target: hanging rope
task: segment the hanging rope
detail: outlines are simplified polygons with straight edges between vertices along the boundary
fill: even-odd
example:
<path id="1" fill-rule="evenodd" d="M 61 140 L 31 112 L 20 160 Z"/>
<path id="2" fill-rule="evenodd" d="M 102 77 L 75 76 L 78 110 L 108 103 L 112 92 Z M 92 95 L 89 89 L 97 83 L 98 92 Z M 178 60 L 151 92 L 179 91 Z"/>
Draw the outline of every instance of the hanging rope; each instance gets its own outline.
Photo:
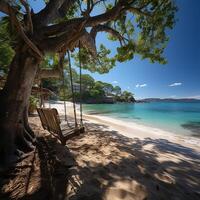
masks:
<path id="1" fill-rule="evenodd" d="M 72 73 L 71 62 L 70 55 L 69 51 L 67 51 L 69 64 L 70 79 L 72 96 L 73 106 L 74 113 L 75 127 L 79 126 L 78 125 L 77 123 L 76 110 L 75 100 L 74 91 L 73 84 Z"/>
<path id="2" fill-rule="evenodd" d="M 42 81 L 41 79 L 40 86 L 40 108 L 44 107 L 43 97 L 42 92 Z"/>
<path id="3" fill-rule="evenodd" d="M 60 55 L 59 61 L 60 69 L 62 73 L 62 82 L 63 92 L 64 102 L 64 106 L 65 120 L 67 123 L 69 125 L 66 112 L 66 100 L 65 85 L 64 70 L 64 59 L 65 55 L 66 54 L 62 53 Z"/>
<path id="4" fill-rule="evenodd" d="M 65 99 L 66 97 L 64 89 L 65 84 L 63 80 L 63 86 L 64 100 L 64 108 L 65 118 L 65 122 L 66 120 L 68 124 L 68 121 L 66 111 L 66 100 Z M 63 78 L 64 80 L 64 77 Z"/>
<path id="5" fill-rule="evenodd" d="M 81 49 L 80 40 L 79 42 L 79 64 L 80 72 L 79 70 L 80 84 L 80 121 L 81 127 L 83 125 L 82 112 L 82 72 L 81 57 L 81 51 L 80 53 Z"/>
<path id="6" fill-rule="evenodd" d="M 51 108 L 50 97 L 48 95 L 48 98 L 49 108 Z"/>

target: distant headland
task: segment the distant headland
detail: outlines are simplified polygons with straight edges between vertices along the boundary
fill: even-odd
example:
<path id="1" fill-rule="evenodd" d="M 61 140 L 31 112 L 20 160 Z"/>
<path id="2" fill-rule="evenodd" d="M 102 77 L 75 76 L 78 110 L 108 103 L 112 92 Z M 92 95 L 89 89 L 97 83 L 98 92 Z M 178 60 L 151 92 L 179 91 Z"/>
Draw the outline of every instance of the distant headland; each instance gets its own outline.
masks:
<path id="1" fill-rule="evenodd" d="M 140 99 L 136 100 L 136 103 L 142 103 L 157 102 L 200 102 L 200 99 L 190 98 L 178 98 L 180 99 L 174 98 L 147 98 L 143 99 Z"/>

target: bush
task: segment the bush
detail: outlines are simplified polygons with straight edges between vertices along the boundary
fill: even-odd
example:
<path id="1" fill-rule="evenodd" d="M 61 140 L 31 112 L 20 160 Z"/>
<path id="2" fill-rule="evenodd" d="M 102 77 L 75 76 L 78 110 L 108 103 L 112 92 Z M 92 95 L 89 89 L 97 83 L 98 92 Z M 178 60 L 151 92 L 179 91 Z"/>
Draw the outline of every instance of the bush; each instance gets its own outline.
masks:
<path id="1" fill-rule="evenodd" d="M 29 99 L 29 111 L 28 109 L 29 114 L 33 114 L 34 112 L 35 111 L 36 111 L 37 106 L 39 102 L 38 98 L 37 98 L 32 95 L 31 95 Z"/>

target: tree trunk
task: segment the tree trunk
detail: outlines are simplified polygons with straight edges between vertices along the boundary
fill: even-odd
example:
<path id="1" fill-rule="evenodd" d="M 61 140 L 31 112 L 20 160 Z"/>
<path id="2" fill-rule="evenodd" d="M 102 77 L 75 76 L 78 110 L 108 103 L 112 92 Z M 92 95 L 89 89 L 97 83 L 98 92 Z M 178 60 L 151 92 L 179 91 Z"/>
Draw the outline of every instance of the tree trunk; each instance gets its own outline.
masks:
<path id="1" fill-rule="evenodd" d="M 24 52 L 19 50 L 16 54 L 10 66 L 10 70 L 7 79 L 4 89 L 0 92 L 0 163 L 8 164 L 12 159 L 16 150 L 27 152 L 33 149 L 32 140 L 33 142 L 34 134 L 30 128 L 28 124 L 28 114 L 27 116 L 28 108 L 28 104 L 32 86 L 38 67 L 40 61 L 30 55 L 28 51 Z"/>

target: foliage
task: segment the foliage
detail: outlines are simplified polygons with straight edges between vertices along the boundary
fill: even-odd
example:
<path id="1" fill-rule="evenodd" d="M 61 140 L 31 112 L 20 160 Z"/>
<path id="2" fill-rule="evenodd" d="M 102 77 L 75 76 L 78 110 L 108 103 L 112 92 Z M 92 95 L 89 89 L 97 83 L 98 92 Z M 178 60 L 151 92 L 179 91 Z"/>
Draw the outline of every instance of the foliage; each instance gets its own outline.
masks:
<path id="1" fill-rule="evenodd" d="M 101 44 L 98 51 L 97 58 L 94 58 L 89 52 L 86 48 L 81 48 L 80 53 L 80 58 L 83 70 L 84 69 L 86 69 L 90 71 L 91 72 L 97 72 L 101 74 L 106 73 L 107 73 L 114 67 L 115 63 L 115 59 L 110 57 L 111 52 L 109 48 L 108 50 L 103 44 Z M 77 53 L 73 53 L 72 55 L 75 60 L 76 67 L 77 66 L 79 66 L 79 54 Z"/>
<path id="2" fill-rule="evenodd" d="M 81 60 L 82 60 L 84 69 L 88 69 L 92 72 L 106 73 L 116 65 L 116 62 L 123 62 L 134 59 L 134 55 L 138 54 L 143 59 L 149 59 L 151 63 L 158 62 L 161 64 L 166 64 L 167 61 L 163 54 L 169 39 L 167 35 L 167 30 L 172 29 L 175 23 L 175 15 L 177 8 L 172 0 L 165 0 L 161 1 L 153 0 L 148 1 L 146 0 L 138 0 L 134 1 L 129 1 L 131 5 L 135 8 L 142 8 L 138 10 L 134 9 L 130 9 L 129 12 L 124 12 L 115 19 L 117 20 L 109 21 L 106 25 L 116 31 L 116 34 L 108 33 L 108 40 L 117 42 L 119 41 L 118 45 L 116 49 L 116 54 L 111 56 L 110 50 L 104 44 L 100 44 L 96 58 L 90 55 L 88 50 L 84 48 L 81 51 Z M 115 7 L 117 1 L 104 1 L 105 10 L 110 10 Z M 78 55 L 75 55 L 76 63 L 78 67 Z"/>
<path id="3" fill-rule="evenodd" d="M 59 92 L 59 88 L 61 87 L 62 83 L 62 81 L 61 80 L 51 79 L 43 79 L 42 82 L 42 87 L 46 88 L 52 91 L 54 91 L 55 94 L 58 94 Z"/>
<path id="4" fill-rule="evenodd" d="M 41 68 L 47 68 L 52 69 L 56 66 L 58 65 L 59 61 L 59 59 L 58 54 L 55 54 L 49 53 L 47 54 L 46 54 L 41 64 L 40 65 Z"/>
<path id="5" fill-rule="evenodd" d="M 10 63 L 14 55 L 14 49 L 13 51 L 12 46 L 11 35 L 9 33 L 9 26 L 8 19 L 6 18 L 2 18 L 0 21 L 0 70 L 4 70 L 2 71 L 6 73 L 8 72 L 8 66 Z"/>
<path id="6" fill-rule="evenodd" d="M 106 32 L 110 42 L 114 41 L 116 47 L 115 56 L 105 44 L 101 44 L 97 47 L 93 47 L 93 51 L 97 50 L 97 54 L 91 53 L 91 49 L 83 43 L 90 43 L 88 39 L 86 42 L 81 43 L 80 57 L 82 62 L 83 68 L 92 72 L 107 73 L 116 65 L 116 62 L 124 62 L 133 59 L 136 54 L 140 55 L 142 59 L 148 59 L 152 62 L 158 62 L 164 65 L 167 61 L 164 57 L 163 53 L 169 39 L 167 35 L 167 30 L 172 29 L 175 23 L 175 15 L 177 8 L 173 0 L 146 0 L 112 1 L 107 1 L 103 0 L 97 1 L 88 1 L 74 1 L 69 8 L 66 13 L 61 13 L 56 17 L 52 16 L 52 21 L 49 25 L 56 25 L 64 24 L 73 18 L 81 19 L 89 14 L 93 16 L 98 13 L 100 7 L 102 13 L 111 11 L 117 7 L 124 7 L 124 10 L 119 8 L 119 12 L 115 17 L 107 18 L 98 24 L 86 26 L 84 30 L 89 36 L 90 40 L 95 43 L 96 35 L 100 32 Z M 8 16 L 1 19 L 0 30 L 0 64 L 1 68 L 7 71 L 7 67 L 11 61 L 14 54 L 12 48 L 15 44 L 18 35 L 9 22 Z M 54 46 L 50 43 L 44 59 L 41 65 L 41 68 L 53 68 L 58 65 L 59 60 L 58 51 L 50 50 L 49 46 Z M 22 19 L 24 10 L 23 5 L 20 1 L 9 1 L 9 4 L 19 11 L 18 14 L 18 18 Z M 72 55 L 75 60 L 75 64 L 79 67 L 79 55 L 78 51 L 73 51 Z M 63 30 L 61 33 L 57 32 L 57 38 L 69 29 Z M 44 3 L 47 5 L 54 1 L 44 0 Z M 76 41 L 76 45 L 71 50 L 73 50 L 78 46 Z M 54 39 L 54 34 L 48 36 Z M 69 61 L 65 58 L 65 64 Z"/>
<path id="7" fill-rule="evenodd" d="M 113 86 L 113 92 L 116 96 L 120 96 L 122 91 L 121 92 L 121 88 L 119 86 L 115 86 L 114 88 Z"/>
<path id="8" fill-rule="evenodd" d="M 92 88 L 94 86 L 95 82 L 94 78 L 93 78 L 88 74 L 82 74 L 81 79 L 82 84 L 84 87 L 85 88 Z M 80 80 L 76 81 L 79 83 L 80 83 Z"/>
<path id="9" fill-rule="evenodd" d="M 123 93 L 119 96 L 117 96 L 117 101 L 124 102 L 134 102 L 135 100 L 132 93 L 127 91 L 123 91 Z"/>
<path id="10" fill-rule="evenodd" d="M 93 77 L 92 77 L 88 74 L 82 74 L 81 80 L 82 88 L 82 96 L 81 98 L 80 96 L 80 77 L 78 73 L 77 73 L 75 69 L 72 69 L 73 75 L 72 74 L 74 89 L 75 97 L 76 101 L 80 101 L 80 97 L 83 102 L 89 102 L 92 100 L 97 100 L 100 102 L 107 97 L 113 98 L 114 101 L 125 102 L 134 102 L 134 99 L 133 94 L 127 91 L 122 91 L 120 87 L 118 86 L 113 86 L 112 84 L 100 81 L 95 81 Z M 70 81 L 70 77 L 67 69 L 66 68 L 64 80 L 64 86 L 63 84 L 63 80 L 58 80 L 46 79 L 42 81 L 42 86 L 49 89 L 59 96 L 60 100 L 72 100 L 72 95 Z"/>
<path id="11" fill-rule="evenodd" d="M 29 99 L 29 112 L 30 114 L 33 113 L 36 109 L 39 102 L 38 98 L 34 97 L 36 96 L 31 95 Z"/>
<path id="12" fill-rule="evenodd" d="M 133 94 L 129 92 L 126 91 L 122 92 L 121 88 L 118 86 L 113 86 L 112 84 L 100 81 L 96 81 L 88 74 L 82 74 L 81 82 L 82 86 L 82 96 L 80 96 L 80 77 L 78 73 L 77 73 L 75 69 L 73 69 L 73 76 L 74 92 L 76 101 L 80 101 L 81 97 L 83 102 L 88 102 L 97 100 L 100 102 L 107 97 L 113 98 L 114 101 L 125 102 L 134 102 Z M 68 100 L 72 101 L 72 97 L 71 86 L 69 80 L 70 78 L 68 73 L 65 73 L 65 85 L 63 85 L 62 80 L 59 80 L 61 81 L 49 79 L 43 80 L 43 87 L 47 88 L 51 90 L 59 96 L 60 100 Z M 75 88 L 76 85 L 76 90 Z"/>

